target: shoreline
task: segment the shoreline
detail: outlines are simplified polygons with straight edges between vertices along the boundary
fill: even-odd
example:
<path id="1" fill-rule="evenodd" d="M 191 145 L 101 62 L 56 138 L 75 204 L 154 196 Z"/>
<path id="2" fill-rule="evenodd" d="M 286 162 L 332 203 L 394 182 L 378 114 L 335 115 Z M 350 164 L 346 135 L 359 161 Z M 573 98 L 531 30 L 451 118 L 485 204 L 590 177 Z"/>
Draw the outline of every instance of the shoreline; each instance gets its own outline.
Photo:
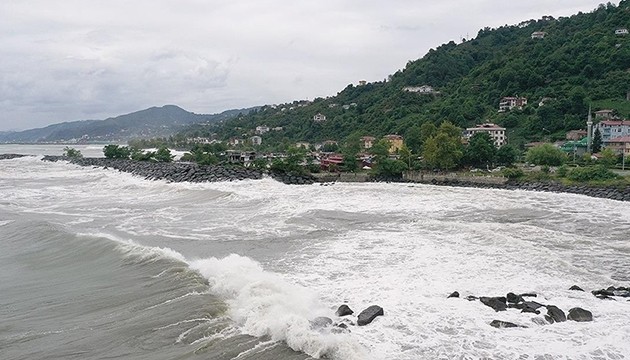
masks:
<path id="1" fill-rule="evenodd" d="M 438 175 L 427 174 L 419 179 L 389 178 L 377 178 L 364 174 L 352 174 L 348 173 L 303 175 L 297 175 L 273 173 L 257 169 L 246 168 L 238 166 L 210 165 L 199 165 L 195 163 L 179 162 L 164 163 L 102 158 L 69 158 L 62 156 L 44 155 L 41 160 L 54 162 L 59 161 L 65 161 L 80 166 L 91 167 L 110 168 L 142 177 L 148 180 L 165 180 L 171 182 L 209 182 L 249 180 L 261 180 L 265 173 L 275 180 L 290 185 L 308 185 L 316 183 L 327 184 L 338 182 L 388 182 L 488 189 L 519 190 L 575 194 L 620 201 L 630 201 L 630 187 L 621 188 L 613 187 L 599 187 L 584 185 L 566 185 L 554 182 L 527 182 L 511 180 L 501 181 L 488 181 L 482 178 L 472 182 L 470 179 L 448 178 Z M 0 160 L 17 158 L 32 155 L 8 154 L 0 154 Z"/>

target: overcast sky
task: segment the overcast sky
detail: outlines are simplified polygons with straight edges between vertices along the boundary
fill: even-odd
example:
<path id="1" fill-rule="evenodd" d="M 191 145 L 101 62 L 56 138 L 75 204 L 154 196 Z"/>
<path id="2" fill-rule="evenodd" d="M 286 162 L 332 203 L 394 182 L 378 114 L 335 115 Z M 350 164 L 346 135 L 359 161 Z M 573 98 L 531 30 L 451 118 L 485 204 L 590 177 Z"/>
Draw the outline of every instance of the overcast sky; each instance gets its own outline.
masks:
<path id="1" fill-rule="evenodd" d="M 378 81 L 404 67 L 407 61 L 422 57 L 428 50 L 446 42 L 468 36 L 474 37 L 479 29 L 487 26 L 496 27 L 546 15 L 567 16 L 596 8 L 602 0 L 531 0 L 525 1 L 481 0 L 132 0 L 1 0 L 0 5 L 0 131 L 32 128 L 69 120 L 102 119 L 156 106 L 175 104 L 195 113 L 214 113 L 229 109 L 334 95 L 346 86 L 359 80 Z"/>

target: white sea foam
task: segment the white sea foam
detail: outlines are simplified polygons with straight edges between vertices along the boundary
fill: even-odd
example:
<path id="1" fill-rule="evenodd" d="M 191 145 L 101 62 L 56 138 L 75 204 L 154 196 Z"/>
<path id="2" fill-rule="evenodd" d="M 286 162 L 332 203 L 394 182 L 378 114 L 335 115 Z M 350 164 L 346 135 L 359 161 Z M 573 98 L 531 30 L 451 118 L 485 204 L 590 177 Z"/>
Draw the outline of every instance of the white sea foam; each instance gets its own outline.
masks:
<path id="1" fill-rule="evenodd" d="M 269 336 L 275 341 L 284 341 L 293 349 L 317 357 L 326 356 L 333 359 L 365 359 L 364 351 L 356 344 L 352 334 L 332 334 L 311 329 L 309 320 L 319 316 L 330 315 L 330 311 L 319 302 L 316 294 L 302 287 L 289 283 L 280 275 L 264 271 L 260 265 L 249 258 L 236 255 L 231 255 L 222 259 L 210 258 L 191 262 L 191 267 L 197 270 L 209 280 L 212 292 L 224 298 L 230 306 L 229 312 L 232 319 L 241 326 L 245 333 L 256 336 Z"/>

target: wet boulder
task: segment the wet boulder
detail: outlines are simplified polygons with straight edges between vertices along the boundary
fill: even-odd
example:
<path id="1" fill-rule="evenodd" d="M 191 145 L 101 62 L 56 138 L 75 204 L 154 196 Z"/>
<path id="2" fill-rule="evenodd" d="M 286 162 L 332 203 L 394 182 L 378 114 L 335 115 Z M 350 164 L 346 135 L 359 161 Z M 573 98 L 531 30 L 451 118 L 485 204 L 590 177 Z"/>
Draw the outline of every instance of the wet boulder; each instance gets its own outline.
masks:
<path id="1" fill-rule="evenodd" d="M 344 304 L 340 306 L 339 307 L 336 312 L 336 315 L 340 317 L 346 316 L 348 315 L 352 315 L 354 312 L 350 309 L 348 305 Z"/>
<path id="2" fill-rule="evenodd" d="M 567 317 L 568 320 L 570 320 L 578 322 L 586 322 L 593 321 L 593 317 L 591 312 L 587 310 L 577 307 L 569 310 Z"/>
<path id="3" fill-rule="evenodd" d="M 327 317 L 316 317 L 316 318 L 310 321 L 311 328 L 314 329 L 319 329 L 327 327 L 332 325 L 333 323 L 332 319 L 331 319 Z"/>
<path id="4" fill-rule="evenodd" d="M 479 299 L 478 297 L 471 295 L 470 295 L 465 298 L 465 299 L 469 301 L 475 301 Z"/>
<path id="5" fill-rule="evenodd" d="M 520 302 L 524 300 L 523 299 L 520 295 L 517 295 L 515 294 L 511 292 L 507 294 L 506 298 L 508 303 L 513 303 L 515 304 Z"/>
<path id="6" fill-rule="evenodd" d="M 452 293 L 446 298 L 459 298 L 460 296 L 459 292 L 456 291 Z"/>
<path id="7" fill-rule="evenodd" d="M 547 310 L 547 314 L 545 317 L 546 320 L 551 323 L 558 322 L 563 322 L 567 320 L 565 313 L 560 309 L 557 307 L 553 305 L 548 305 L 546 306 Z"/>
<path id="8" fill-rule="evenodd" d="M 576 291 L 580 291 L 584 292 L 584 290 L 578 286 L 576 285 L 574 285 L 570 287 L 569 290 Z"/>
<path id="9" fill-rule="evenodd" d="M 480 297 L 479 299 L 483 304 L 492 308 L 497 312 L 502 311 L 506 311 L 507 309 L 506 298 L 502 297 Z"/>
<path id="10" fill-rule="evenodd" d="M 357 325 L 359 326 L 363 326 L 371 323 L 376 317 L 385 315 L 383 308 L 377 305 L 372 305 L 361 312 L 358 316 Z"/>
<path id="11" fill-rule="evenodd" d="M 497 328 L 510 328 L 523 327 L 516 324 L 509 322 L 498 320 L 493 320 L 490 324 L 490 326 Z"/>

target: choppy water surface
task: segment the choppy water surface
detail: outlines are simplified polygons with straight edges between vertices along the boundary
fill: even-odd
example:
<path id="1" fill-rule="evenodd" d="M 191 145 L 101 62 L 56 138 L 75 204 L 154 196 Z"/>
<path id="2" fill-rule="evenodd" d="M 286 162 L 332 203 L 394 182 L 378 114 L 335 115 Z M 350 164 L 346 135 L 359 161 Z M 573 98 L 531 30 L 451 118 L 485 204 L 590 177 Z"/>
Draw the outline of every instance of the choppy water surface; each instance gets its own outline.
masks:
<path id="1" fill-rule="evenodd" d="M 438 358 L 555 359 L 623 359 L 630 351 L 630 301 L 601 301 L 591 294 L 567 290 L 574 283 L 588 290 L 611 286 L 630 286 L 630 207 L 625 203 L 575 195 L 392 184 L 337 184 L 330 186 L 288 186 L 269 180 L 206 184 L 169 183 L 143 180 L 116 171 L 80 167 L 64 163 L 43 163 L 36 157 L 0 161 L 0 357 L 4 359 L 97 359 L 111 357 L 142 359 L 208 358 L 217 359 L 305 359 L 312 356 L 339 359 L 434 359 Z M 593 323 L 568 322 L 543 326 L 530 321 L 535 315 L 512 311 L 497 313 L 480 303 L 445 297 L 457 289 L 463 296 L 531 292 L 539 293 L 537 301 L 566 310 L 579 305 L 594 312 Z M 343 335 L 310 328 L 309 320 L 319 316 L 331 316 L 342 302 L 357 311 L 375 303 L 385 307 L 385 316 Z M 528 326 L 527 328 L 495 329 L 488 325 L 494 318 Z"/>

